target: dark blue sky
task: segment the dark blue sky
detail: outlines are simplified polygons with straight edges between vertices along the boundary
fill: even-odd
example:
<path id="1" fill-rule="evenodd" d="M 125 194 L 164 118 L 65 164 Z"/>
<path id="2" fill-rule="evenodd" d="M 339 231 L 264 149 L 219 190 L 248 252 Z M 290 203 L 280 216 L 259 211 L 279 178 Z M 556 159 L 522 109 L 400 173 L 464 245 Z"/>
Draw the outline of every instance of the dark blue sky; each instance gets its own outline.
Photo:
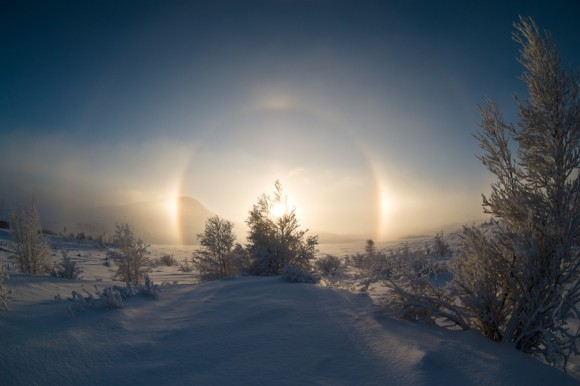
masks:
<path id="1" fill-rule="evenodd" d="M 525 96 L 525 87 L 518 79 L 521 69 L 515 58 L 518 47 L 511 39 L 512 23 L 519 15 L 532 16 L 541 27 L 551 31 L 565 63 L 580 62 L 580 3 L 571 1 L 458 2 L 399 1 L 293 1 L 273 0 L 190 2 L 136 1 L 4 2 L 0 7 L 0 199 L 10 203 L 21 195 L 33 193 L 55 213 L 64 200 L 77 206 L 168 198 L 181 194 L 194 196 L 216 212 L 241 222 L 258 194 L 269 190 L 277 177 L 286 186 L 308 226 L 340 232 L 374 232 L 379 238 L 448 222 L 468 221 L 481 214 L 479 194 L 488 186 L 490 178 L 474 156 L 479 150 L 472 136 L 479 120 L 477 106 L 492 96 L 509 118 L 516 118 L 512 95 Z"/>

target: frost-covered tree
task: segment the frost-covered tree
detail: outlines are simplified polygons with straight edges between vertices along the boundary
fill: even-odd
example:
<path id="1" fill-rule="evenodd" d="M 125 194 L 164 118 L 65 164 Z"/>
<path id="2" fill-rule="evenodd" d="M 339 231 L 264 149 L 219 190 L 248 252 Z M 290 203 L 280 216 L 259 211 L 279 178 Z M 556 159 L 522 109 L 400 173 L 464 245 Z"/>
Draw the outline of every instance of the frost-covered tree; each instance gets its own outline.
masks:
<path id="1" fill-rule="evenodd" d="M 118 249 L 107 251 L 107 257 L 115 261 L 118 267 L 115 277 L 123 281 L 131 283 L 140 284 L 144 279 L 146 274 L 150 271 L 148 254 L 148 250 L 149 245 L 135 235 L 128 224 L 117 224 L 114 236 L 114 242 Z"/>
<path id="2" fill-rule="evenodd" d="M 219 216 L 215 216 L 210 218 L 206 221 L 204 233 L 196 235 L 202 247 L 193 253 L 193 266 L 199 271 L 200 275 L 203 280 L 212 280 L 223 277 L 231 276 L 239 273 L 236 257 L 233 250 L 236 237 L 233 231 L 233 223 L 229 221 L 219 218 Z"/>
<path id="3" fill-rule="evenodd" d="M 493 336 L 525 352 L 542 355 L 549 363 L 565 362 L 571 353 L 578 352 L 577 342 L 578 332 L 569 322 L 580 317 L 577 306 L 580 301 L 580 178 L 580 108 L 579 79 L 576 71 L 567 72 L 562 68 L 557 50 L 549 33 L 541 32 L 533 20 L 521 18 L 515 26 L 514 40 L 521 45 L 519 61 L 525 69 L 522 78 L 528 87 L 529 97 L 523 101 L 516 98 L 519 110 L 519 120 L 517 126 L 505 122 L 493 101 L 481 109 L 483 132 L 476 136 L 484 153 L 480 160 L 497 179 L 491 186 L 491 194 L 483 197 L 484 210 L 500 222 L 494 240 L 474 241 L 482 236 L 467 229 L 463 236 L 466 249 L 465 264 L 470 264 L 471 259 L 483 260 L 481 273 L 489 274 L 497 288 L 480 289 L 479 285 L 469 285 L 466 277 L 458 270 L 458 285 L 473 292 L 464 291 L 462 298 L 467 299 L 488 296 L 489 302 L 498 308 L 497 315 L 483 315 L 484 322 L 494 319 Z M 480 259 L 486 253 L 490 258 Z"/>
<path id="4" fill-rule="evenodd" d="M 571 355 L 578 354 L 580 287 L 580 146 L 580 114 L 579 79 L 576 71 L 562 69 L 556 48 L 549 33 L 541 31 L 531 19 L 521 18 L 515 25 L 514 40 L 521 45 L 520 62 L 525 68 L 522 78 L 528 87 L 529 97 L 524 100 L 517 99 L 519 119 L 516 125 L 506 123 L 493 102 L 482 108 L 481 133 L 476 136 L 483 151 L 481 161 L 496 178 L 491 187 L 491 194 L 483 196 L 484 211 L 494 217 L 494 227 L 465 227 L 462 237 L 463 252 L 450 264 L 454 278 L 445 289 L 436 288 L 427 281 L 403 273 L 404 280 L 390 282 L 398 297 L 399 306 L 405 310 L 413 310 L 414 314 L 430 318 L 444 317 L 463 328 L 475 327 L 491 339 L 512 345 L 518 350 L 544 358 L 547 362 L 564 368 Z"/>
<path id="5" fill-rule="evenodd" d="M 46 272 L 50 269 L 49 246 L 44 235 L 42 234 L 41 229 L 40 219 L 35 199 L 31 198 L 28 202 L 18 204 L 13 210 L 10 224 L 15 242 L 15 256 L 20 269 L 24 273 L 40 274 Z"/>
<path id="6" fill-rule="evenodd" d="M 264 194 L 258 198 L 258 201 L 249 212 L 249 217 L 246 221 L 249 227 L 247 250 L 252 260 L 251 272 L 258 275 L 279 275 L 286 264 L 290 264 L 299 269 L 307 270 L 311 269 L 311 262 L 314 257 L 318 243 L 318 236 L 307 236 L 308 229 L 301 230 L 294 208 L 289 208 L 280 182 L 276 180 L 273 195 Z"/>

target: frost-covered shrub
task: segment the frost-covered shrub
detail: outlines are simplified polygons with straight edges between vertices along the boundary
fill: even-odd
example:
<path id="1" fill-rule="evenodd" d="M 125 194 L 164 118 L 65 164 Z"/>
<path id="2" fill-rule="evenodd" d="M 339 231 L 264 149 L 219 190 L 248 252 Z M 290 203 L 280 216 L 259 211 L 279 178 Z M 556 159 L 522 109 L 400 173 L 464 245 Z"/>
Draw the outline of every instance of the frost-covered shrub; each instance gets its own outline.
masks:
<path id="1" fill-rule="evenodd" d="M 169 255 L 164 255 L 157 259 L 157 264 L 159 265 L 168 266 L 168 267 L 177 265 L 178 264 L 173 255 Z"/>
<path id="2" fill-rule="evenodd" d="M 68 299 L 73 302 L 73 306 L 77 308 L 112 309 L 125 308 L 123 300 L 138 295 L 142 295 L 158 299 L 159 288 L 152 280 L 149 275 L 145 275 L 143 285 L 138 284 L 134 284 L 127 282 L 125 286 L 114 286 L 106 287 L 101 291 L 95 285 L 95 294 L 91 293 L 85 289 L 82 289 L 86 296 L 76 291 L 72 291 L 72 298 Z"/>
<path id="3" fill-rule="evenodd" d="M 145 275 L 144 281 L 143 285 L 139 287 L 139 294 L 147 296 L 152 297 L 156 300 L 158 299 L 158 294 L 159 290 L 158 285 L 153 283 L 153 281 L 150 277 L 149 275 Z"/>
<path id="4" fill-rule="evenodd" d="M 280 275 L 287 281 L 293 283 L 301 283 L 316 284 L 320 282 L 320 277 L 313 272 L 295 266 L 291 264 L 287 264 L 282 270 Z"/>
<path id="5" fill-rule="evenodd" d="M 72 259 L 65 250 L 62 250 L 62 258 L 51 271 L 51 276 L 55 277 L 71 279 L 81 279 L 82 268 L 77 265 L 77 262 Z"/>
<path id="6" fill-rule="evenodd" d="M 116 309 L 125 307 L 123 303 L 121 294 L 116 287 L 107 287 L 100 291 L 96 288 L 96 294 L 92 294 L 84 289 L 87 296 L 84 296 L 80 293 L 76 291 L 72 291 L 72 298 L 68 298 L 73 302 L 73 306 L 77 308 L 110 309 Z"/>
<path id="7" fill-rule="evenodd" d="M 102 292 L 98 293 L 98 301 L 100 301 L 101 305 L 93 308 L 104 308 L 108 309 L 123 308 L 125 307 L 123 303 L 121 294 L 119 290 L 112 287 L 105 287 Z"/>
<path id="8" fill-rule="evenodd" d="M 315 263 L 316 270 L 322 275 L 334 277 L 339 276 L 344 273 L 345 267 L 342 261 L 339 257 L 332 255 L 327 255 L 323 257 L 318 259 Z"/>
<path id="9" fill-rule="evenodd" d="M 193 271 L 193 266 L 189 263 L 188 259 L 184 259 L 183 263 L 181 265 L 180 263 L 179 271 L 183 272 L 188 273 Z"/>
<path id="10" fill-rule="evenodd" d="M 95 239 L 95 241 L 97 245 L 100 249 L 104 249 L 106 248 L 105 233 L 100 233 Z"/>
<path id="11" fill-rule="evenodd" d="M 355 268 L 358 268 L 362 277 L 372 278 L 376 278 L 388 276 L 390 274 L 392 262 L 392 258 L 381 252 L 377 252 L 371 255 L 358 253 L 349 256 L 348 259 Z"/>
<path id="12" fill-rule="evenodd" d="M 21 271 L 25 273 L 39 274 L 44 273 L 50 270 L 49 246 L 44 235 L 41 232 L 41 227 L 40 220 L 35 200 L 31 199 L 27 204 L 19 204 L 13 211 L 10 226 L 12 230 L 15 241 L 15 245 L 16 251 L 15 256 Z"/>
<path id="13" fill-rule="evenodd" d="M 367 255 L 362 253 L 357 253 L 355 254 L 349 255 L 347 259 L 348 260 L 349 264 L 356 268 L 362 269 L 365 265 L 367 260 Z"/>
<path id="14" fill-rule="evenodd" d="M 142 240 L 136 236 L 130 228 L 128 224 L 117 224 L 114 237 L 114 241 L 118 249 L 107 252 L 107 258 L 114 260 L 118 267 L 115 277 L 125 282 L 138 284 L 142 282 L 146 274 L 150 271 L 149 260 L 146 255 L 149 246 Z"/>
<path id="15" fill-rule="evenodd" d="M 366 240 L 365 249 L 365 253 L 358 253 L 345 257 L 348 264 L 356 268 L 360 271 L 360 276 L 367 278 L 377 278 L 389 275 L 391 270 L 392 258 L 387 256 L 384 252 L 377 249 L 373 240 Z"/>
<path id="16" fill-rule="evenodd" d="M 437 233 L 433 240 L 432 245 L 432 252 L 435 256 L 437 258 L 444 258 L 448 256 L 450 251 L 449 245 L 445 242 L 443 235 L 443 232 L 439 233 Z"/>

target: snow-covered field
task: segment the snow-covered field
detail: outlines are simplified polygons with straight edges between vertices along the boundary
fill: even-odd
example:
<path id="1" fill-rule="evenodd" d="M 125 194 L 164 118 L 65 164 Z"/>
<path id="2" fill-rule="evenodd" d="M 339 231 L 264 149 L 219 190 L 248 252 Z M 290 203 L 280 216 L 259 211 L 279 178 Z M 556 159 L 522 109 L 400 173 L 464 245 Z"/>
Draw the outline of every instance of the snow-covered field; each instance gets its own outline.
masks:
<path id="1" fill-rule="evenodd" d="M 578 380 L 510 348 L 483 338 L 476 331 L 454 332 L 435 327 L 392 318 L 381 313 L 368 296 L 315 285 L 286 283 L 277 277 L 243 277 L 199 284 L 191 273 L 180 272 L 176 266 L 155 268 L 151 278 L 161 286 L 159 300 L 137 296 L 126 300 L 124 309 L 105 310 L 79 309 L 69 312 L 71 292 L 85 289 L 94 293 L 94 287 L 103 288 L 114 283 L 111 278 L 114 268 L 104 266 L 105 252 L 92 245 L 61 241 L 60 245 L 79 261 L 84 270 L 82 280 L 70 280 L 11 272 L 6 284 L 12 293 L 8 311 L 0 312 L 0 385 L 88 385 L 92 384 L 233 385 L 295 385 L 578 385 Z M 187 247 L 153 246 L 151 258 L 171 253 L 179 263 L 192 253 Z M 8 233 L 0 230 L 0 241 L 7 242 L 0 251 L 5 258 L 9 255 Z M 61 256 L 55 250 L 55 260 Z"/>

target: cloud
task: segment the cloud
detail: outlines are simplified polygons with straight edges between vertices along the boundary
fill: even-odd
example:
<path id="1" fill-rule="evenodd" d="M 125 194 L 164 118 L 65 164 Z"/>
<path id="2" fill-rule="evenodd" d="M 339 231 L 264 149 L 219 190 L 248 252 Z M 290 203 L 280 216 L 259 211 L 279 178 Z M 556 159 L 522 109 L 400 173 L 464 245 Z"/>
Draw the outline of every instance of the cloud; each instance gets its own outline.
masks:
<path id="1" fill-rule="evenodd" d="M 0 181 L 0 195 L 10 201 L 29 194 L 44 195 L 49 201 L 64 201 L 73 199 L 91 205 L 116 204 L 148 199 L 157 198 L 172 189 L 189 157 L 190 150 L 182 144 L 174 141 L 154 139 L 141 143 L 133 142 L 105 144 L 72 139 L 56 135 L 27 133 L 0 136 Z"/>

